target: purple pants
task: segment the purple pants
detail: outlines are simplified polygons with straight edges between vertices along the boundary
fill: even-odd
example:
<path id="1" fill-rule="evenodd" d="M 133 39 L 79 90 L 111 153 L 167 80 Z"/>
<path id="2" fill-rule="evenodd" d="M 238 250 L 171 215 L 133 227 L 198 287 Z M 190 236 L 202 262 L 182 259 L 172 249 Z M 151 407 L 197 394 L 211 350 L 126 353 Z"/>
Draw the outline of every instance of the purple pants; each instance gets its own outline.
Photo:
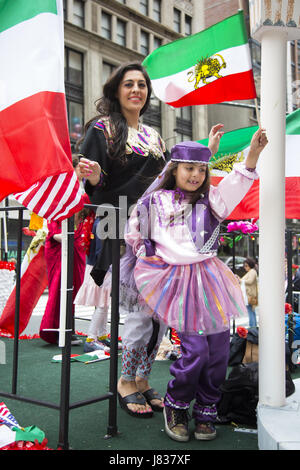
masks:
<path id="1" fill-rule="evenodd" d="M 180 409 L 188 409 L 191 401 L 195 399 L 195 403 L 193 409 L 193 415 L 197 422 L 203 422 L 214 421 L 217 415 L 216 405 L 220 398 L 221 393 L 219 388 L 225 379 L 228 364 L 230 340 L 230 329 L 223 332 L 206 336 L 177 333 L 181 343 L 181 350 L 182 356 L 174 362 L 170 368 L 170 372 L 174 377 L 168 384 L 165 400 L 165 405 Z"/>

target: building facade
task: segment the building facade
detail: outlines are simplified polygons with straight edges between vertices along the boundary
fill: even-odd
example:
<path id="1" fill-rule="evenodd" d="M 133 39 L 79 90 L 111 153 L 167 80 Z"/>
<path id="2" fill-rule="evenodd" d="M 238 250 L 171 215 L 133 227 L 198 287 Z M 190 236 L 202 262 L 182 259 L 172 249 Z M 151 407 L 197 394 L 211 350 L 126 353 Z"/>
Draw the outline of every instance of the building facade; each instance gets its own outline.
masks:
<path id="1" fill-rule="evenodd" d="M 159 46 L 204 29 L 204 2 L 184 0 L 64 0 L 65 26 L 65 73 L 66 95 L 70 128 L 70 134 L 72 145 L 81 136 L 83 124 L 95 115 L 95 101 L 101 96 L 103 84 L 116 66 L 127 61 L 141 61 L 150 53 Z M 158 130 L 169 148 L 180 140 L 194 140 L 207 137 L 208 127 L 206 106 L 176 109 L 159 102 L 153 95 L 149 109 L 142 120 Z"/>
<path id="2" fill-rule="evenodd" d="M 253 68 L 259 103 L 260 85 L 260 43 L 250 38 L 249 27 L 249 0 L 64 0 L 65 30 L 65 68 L 66 94 L 72 147 L 81 135 L 83 124 L 95 115 L 95 101 L 101 96 L 103 84 L 115 67 L 124 62 L 137 60 L 142 62 L 145 57 L 159 46 L 188 35 L 196 33 L 236 13 L 241 7 L 244 11 L 253 64 Z M 153 96 L 151 100 L 151 106 L 143 118 L 145 122 L 158 130 L 169 148 L 180 140 L 196 140 L 206 137 L 212 125 L 219 122 L 224 123 L 225 131 L 257 124 L 257 117 L 253 100 L 248 100 L 205 106 L 198 106 L 175 109 L 160 102 Z M 298 44 L 288 43 L 288 53 L 287 76 L 288 80 L 287 107 L 288 113 L 300 105 L 299 89 L 300 79 L 300 45 L 298 40 Z"/>
<path id="3" fill-rule="evenodd" d="M 83 125 L 96 114 L 95 103 L 102 93 L 103 85 L 115 67 L 127 61 L 142 61 L 150 53 L 159 46 L 191 34 L 194 34 L 234 14 L 242 7 L 244 11 L 252 59 L 254 75 L 259 103 L 260 91 L 260 44 L 250 37 L 249 28 L 249 0 L 63 0 L 64 10 L 65 54 L 65 88 L 71 144 L 74 152 L 76 142 L 82 135 Z M 161 102 L 152 95 L 151 104 L 142 120 L 159 131 L 169 148 L 181 140 L 196 140 L 207 137 L 209 130 L 213 124 L 223 122 L 225 131 L 257 124 L 257 118 L 253 100 L 248 100 L 204 106 L 197 106 L 175 109 Z M 300 107 L 300 41 L 288 42 L 287 85 L 287 113 Z M 8 222 L 9 238 L 17 239 L 16 225 L 17 213 L 10 212 Z M 9 205 L 17 205 L 13 199 Z M 28 214 L 23 216 L 28 220 Z M 3 250 L 3 239 L 1 245 Z"/>

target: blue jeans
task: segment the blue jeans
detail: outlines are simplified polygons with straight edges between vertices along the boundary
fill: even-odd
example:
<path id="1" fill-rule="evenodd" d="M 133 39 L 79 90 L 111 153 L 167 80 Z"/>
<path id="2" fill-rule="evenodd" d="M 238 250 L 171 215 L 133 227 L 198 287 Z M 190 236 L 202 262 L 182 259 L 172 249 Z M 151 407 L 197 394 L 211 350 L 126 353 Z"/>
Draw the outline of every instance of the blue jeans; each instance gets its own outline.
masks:
<path id="1" fill-rule="evenodd" d="M 257 326 L 256 315 L 255 310 L 252 306 L 248 304 L 247 307 L 248 314 L 249 318 L 249 327 L 253 327 Z"/>

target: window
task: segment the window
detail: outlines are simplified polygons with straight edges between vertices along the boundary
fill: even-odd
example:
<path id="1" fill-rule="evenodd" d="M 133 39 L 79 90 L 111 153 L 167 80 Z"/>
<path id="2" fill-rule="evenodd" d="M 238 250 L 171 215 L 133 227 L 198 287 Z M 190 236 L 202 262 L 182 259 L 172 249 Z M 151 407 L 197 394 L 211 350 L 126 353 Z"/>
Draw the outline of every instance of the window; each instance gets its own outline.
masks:
<path id="1" fill-rule="evenodd" d="M 75 143 L 82 136 L 83 122 L 84 122 L 83 109 L 84 102 L 83 97 L 83 54 L 81 53 L 66 47 L 65 50 L 65 89 L 69 128 L 72 151 L 75 151 Z"/>
<path id="2" fill-rule="evenodd" d="M 176 111 L 176 141 L 177 143 L 181 141 L 191 140 L 192 138 L 192 108 L 190 107 L 185 107 L 181 108 L 177 108 Z"/>
<path id="3" fill-rule="evenodd" d="M 175 31 L 179 33 L 181 32 L 181 11 L 175 8 L 174 7 L 173 14 L 173 26 Z"/>
<path id="4" fill-rule="evenodd" d="M 65 65 L 65 73 L 66 81 L 71 84 L 79 86 L 83 86 L 83 63 L 82 65 L 83 58 L 82 54 L 78 52 L 71 49 L 66 48 Z"/>
<path id="5" fill-rule="evenodd" d="M 143 123 L 155 129 L 160 135 L 161 133 L 161 102 L 156 97 L 152 95 L 151 97 L 149 106 L 147 110 L 143 115 Z"/>
<path id="6" fill-rule="evenodd" d="M 146 32 L 142 30 L 140 34 L 140 50 L 142 54 L 146 56 L 147 55 L 149 54 L 149 34 Z"/>
<path id="7" fill-rule="evenodd" d="M 153 19 L 158 22 L 161 22 L 161 0 L 153 0 Z"/>
<path id="8" fill-rule="evenodd" d="M 67 20 L 67 0 L 63 0 L 63 12 L 64 20 Z"/>
<path id="9" fill-rule="evenodd" d="M 77 140 L 82 137 L 83 121 L 83 104 L 75 102 L 70 99 L 67 102 L 67 106 L 69 125 L 69 131 L 70 135 L 71 145 L 74 151 Z"/>
<path id="10" fill-rule="evenodd" d="M 122 46 L 126 46 L 126 24 L 124 21 L 117 19 L 117 36 L 116 41 L 118 44 Z"/>
<path id="11" fill-rule="evenodd" d="M 192 18 L 190 16 L 186 15 L 185 16 L 185 35 L 191 35 L 192 33 Z"/>
<path id="12" fill-rule="evenodd" d="M 139 4 L 140 6 L 140 11 L 143 15 L 148 16 L 148 0 L 140 0 Z"/>
<path id="13" fill-rule="evenodd" d="M 251 54 L 253 63 L 260 65 L 261 63 L 261 48 L 260 44 L 256 41 L 252 39 L 250 39 Z"/>
<path id="14" fill-rule="evenodd" d="M 101 20 L 101 36 L 107 39 L 110 39 L 111 41 L 111 24 L 112 20 L 111 15 L 102 11 Z"/>
<path id="15" fill-rule="evenodd" d="M 162 45 L 162 39 L 157 37 L 154 37 L 153 42 L 154 49 L 156 49 Z"/>
<path id="16" fill-rule="evenodd" d="M 83 28 L 84 26 L 84 2 L 81 0 L 74 0 L 73 7 L 73 22 L 74 24 Z"/>
<path id="17" fill-rule="evenodd" d="M 105 62 L 103 62 L 102 71 L 102 78 L 101 83 L 102 81 L 102 86 L 104 85 L 113 72 L 116 67 L 113 65 L 109 63 Z"/>

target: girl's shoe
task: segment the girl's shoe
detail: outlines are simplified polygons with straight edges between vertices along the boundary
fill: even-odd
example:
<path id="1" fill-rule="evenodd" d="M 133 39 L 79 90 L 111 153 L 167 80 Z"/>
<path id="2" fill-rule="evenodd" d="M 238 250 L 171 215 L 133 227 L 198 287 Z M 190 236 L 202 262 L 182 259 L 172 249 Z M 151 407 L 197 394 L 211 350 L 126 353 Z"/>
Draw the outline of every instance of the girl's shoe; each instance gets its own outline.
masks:
<path id="1" fill-rule="evenodd" d="M 176 409 L 165 405 L 163 409 L 163 413 L 165 422 L 165 430 L 168 436 L 174 440 L 182 442 L 186 442 L 190 439 L 188 428 L 188 411 L 183 409 Z"/>
<path id="2" fill-rule="evenodd" d="M 212 440 L 216 438 L 216 430 L 214 425 L 211 421 L 206 423 L 196 423 L 196 426 L 194 434 L 196 440 Z"/>

